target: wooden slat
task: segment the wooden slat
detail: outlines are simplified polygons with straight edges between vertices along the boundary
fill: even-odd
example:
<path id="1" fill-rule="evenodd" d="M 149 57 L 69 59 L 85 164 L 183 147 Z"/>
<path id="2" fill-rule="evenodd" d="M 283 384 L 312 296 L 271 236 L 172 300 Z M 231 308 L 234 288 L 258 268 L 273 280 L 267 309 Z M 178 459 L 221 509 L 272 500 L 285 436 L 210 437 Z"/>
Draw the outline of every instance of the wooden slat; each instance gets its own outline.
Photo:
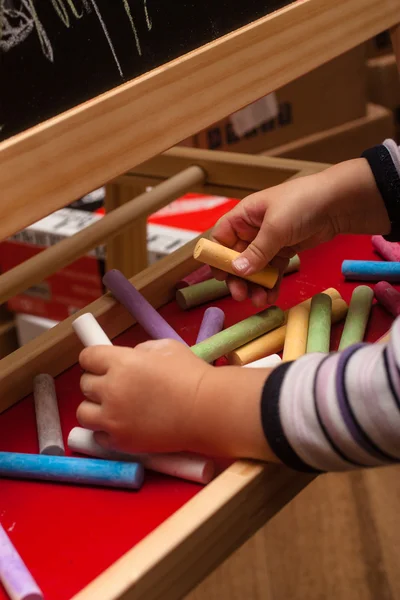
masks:
<path id="1" fill-rule="evenodd" d="M 280 184 L 301 172 L 319 171 L 329 165 L 313 162 L 228 152 L 214 151 L 181 147 L 175 147 L 130 170 L 116 181 L 128 182 L 130 176 L 146 176 L 162 178 L 167 178 L 193 164 L 200 166 L 206 173 L 206 180 L 204 186 L 205 191 L 212 186 L 237 188 L 246 194 L 268 187 Z"/>
<path id="2" fill-rule="evenodd" d="M 0 239 L 4 238 L 132 168 L 218 120 L 330 60 L 397 23 L 400 18 L 400 0 L 301 0 L 155 70 L 14 137 L 0 144 Z"/>
<path id="3" fill-rule="evenodd" d="M 71 600 L 171 600 L 181 598 L 277 512 L 312 480 L 311 476 L 293 472 L 288 469 L 274 465 L 263 465 L 239 460 L 142 541 Z"/>
<path id="4" fill-rule="evenodd" d="M 22 263 L 0 276 L 0 303 L 6 302 L 9 298 L 23 291 L 61 269 L 88 252 L 122 232 L 129 226 L 141 228 L 139 250 L 141 254 L 137 264 L 138 268 L 145 263 L 143 256 L 146 252 L 146 238 L 142 228 L 146 226 L 146 217 L 190 189 L 192 185 L 204 180 L 205 174 L 201 168 L 193 165 L 162 182 L 151 191 L 131 200 L 113 211 L 105 217 L 70 237 L 45 250 Z M 124 254 L 124 247 L 120 252 Z M 136 251 L 134 246 L 132 252 Z"/>

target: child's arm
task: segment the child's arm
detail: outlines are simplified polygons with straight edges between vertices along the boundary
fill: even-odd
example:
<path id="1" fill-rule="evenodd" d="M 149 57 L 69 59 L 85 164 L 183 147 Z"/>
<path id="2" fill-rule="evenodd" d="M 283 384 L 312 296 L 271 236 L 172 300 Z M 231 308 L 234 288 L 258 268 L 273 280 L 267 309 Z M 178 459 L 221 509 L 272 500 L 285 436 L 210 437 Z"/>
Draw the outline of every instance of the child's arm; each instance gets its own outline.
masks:
<path id="1" fill-rule="evenodd" d="M 281 185 L 254 194 L 246 198 L 218 222 L 213 233 L 215 240 L 242 253 L 235 266 L 239 275 L 257 272 L 270 263 L 283 271 L 290 257 L 302 250 L 316 246 L 340 233 L 371 234 L 388 234 L 392 228 L 384 202 L 376 184 L 374 175 L 366 159 L 362 158 L 342 163 L 317 174 L 287 182 Z M 233 298 L 243 301 L 250 292 L 255 306 L 262 306 L 268 301 L 272 303 L 276 301 L 278 286 L 270 292 L 256 286 L 248 285 L 244 280 L 229 277 L 228 282 Z M 218 278 L 225 278 L 227 274 L 217 273 Z"/>
<path id="2" fill-rule="evenodd" d="M 97 440 L 102 446 L 132 452 L 164 452 L 191 451 L 215 456 L 244 457 L 283 463 L 297 470 L 312 471 L 333 471 L 395 463 L 400 460 L 400 317 L 394 325 L 390 342 L 386 345 L 359 344 L 341 353 L 307 355 L 292 363 L 283 364 L 272 371 L 232 367 L 214 368 L 203 362 L 183 345 L 171 340 L 147 342 L 133 349 L 113 347 L 94 347 L 83 350 L 80 359 L 81 367 L 90 372 L 82 375 L 81 388 L 87 399 L 78 409 L 78 420 L 82 426 L 98 431 Z"/>

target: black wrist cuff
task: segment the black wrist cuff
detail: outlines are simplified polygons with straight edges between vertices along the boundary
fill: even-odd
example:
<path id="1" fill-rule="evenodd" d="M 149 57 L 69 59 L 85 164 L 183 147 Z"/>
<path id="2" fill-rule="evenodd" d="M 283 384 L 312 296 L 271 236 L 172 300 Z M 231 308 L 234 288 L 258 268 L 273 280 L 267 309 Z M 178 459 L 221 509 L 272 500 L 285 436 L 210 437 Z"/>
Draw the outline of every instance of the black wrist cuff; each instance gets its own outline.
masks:
<path id="1" fill-rule="evenodd" d="M 374 176 L 376 184 L 380 193 L 386 208 L 391 225 L 391 229 L 390 234 L 383 236 L 387 241 L 400 241 L 400 180 L 399 175 L 389 152 L 385 146 L 379 145 L 365 151 L 362 155 L 368 162 Z"/>

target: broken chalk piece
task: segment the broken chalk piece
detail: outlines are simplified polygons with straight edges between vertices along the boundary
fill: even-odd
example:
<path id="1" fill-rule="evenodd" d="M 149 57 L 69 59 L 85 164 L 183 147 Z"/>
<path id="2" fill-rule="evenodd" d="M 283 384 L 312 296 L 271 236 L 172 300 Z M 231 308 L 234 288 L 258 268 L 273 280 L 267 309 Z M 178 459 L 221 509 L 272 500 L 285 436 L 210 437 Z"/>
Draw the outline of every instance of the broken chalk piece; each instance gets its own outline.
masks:
<path id="1" fill-rule="evenodd" d="M 366 328 L 370 313 L 374 294 L 372 289 L 367 286 L 358 286 L 353 292 L 339 346 L 339 351 L 343 350 L 352 345 L 363 341 Z"/>
<path id="2" fill-rule="evenodd" d="M 112 343 L 93 315 L 90 313 L 85 313 L 73 321 L 72 328 L 84 346 L 87 347 L 102 345 L 112 345 Z"/>
<path id="3" fill-rule="evenodd" d="M 240 253 L 202 237 L 197 243 L 192 256 L 198 261 L 206 263 L 212 267 L 217 268 L 223 271 L 242 278 L 267 288 L 273 288 L 278 279 L 279 272 L 275 267 L 268 266 L 258 273 L 250 275 L 242 275 L 234 270 L 232 263 L 235 259 L 239 257 Z"/>
<path id="4" fill-rule="evenodd" d="M 400 262 L 367 261 L 357 260 L 345 260 L 342 264 L 342 273 L 346 279 L 354 280 L 375 281 L 385 280 L 390 281 L 400 281 Z"/>
<path id="5" fill-rule="evenodd" d="M 374 293 L 376 298 L 380 304 L 386 308 L 395 318 L 400 314 L 400 294 L 389 282 L 381 281 L 375 285 L 374 289 Z"/>
<path id="6" fill-rule="evenodd" d="M 223 356 L 244 344 L 283 324 L 285 316 L 282 310 L 275 306 L 269 308 L 234 325 L 198 344 L 194 345 L 191 349 L 197 356 L 210 363 L 214 362 L 218 358 Z"/>
<path id="7" fill-rule="evenodd" d="M 390 242 L 386 241 L 381 235 L 372 236 L 372 244 L 375 249 L 385 260 L 390 261 L 396 262 L 400 261 L 400 245 L 396 242 Z"/>
<path id="8" fill-rule="evenodd" d="M 137 463 L 130 463 L 54 456 L 0 452 L 0 476 L 15 479 L 27 479 L 51 481 L 120 488 L 139 489 L 142 485 L 144 477 L 144 470 L 142 465 Z"/>
<path id="9" fill-rule="evenodd" d="M 128 311 L 133 317 L 143 328 L 152 339 L 174 339 L 186 345 L 184 341 L 158 312 L 130 282 L 120 271 L 114 269 L 107 272 L 103 278 L 103 283 L 109 289 L 113 295 Z"/>
<path id="10" fill-rule="evenodd" d="M 145 469 L 150 470 L 185 480 L 196 482 L 204 485 L 210 482 L 213 478 L 216 470 L 214 461 L 212 459 L 196 455 L 181 453 L 173 453 L 135 454 L 123 453 L 102 448 L 96 441 L 93 432 L 84 428 L 76 427 L 71 430 L 68 439 L 68 446 L 70 450 L 82 454 L 108 460 L 114 460 L 128 462 L 136 461 L 141 463 Z"/>
<path id="11" fill-rule="evenodd" d="M 43 600 L 44 596 L 10 539 L 3 527 L 0 524 L 0 581 L 8 594 L 11 600 Z"/>
<path id="12" fill-rule="evenodd" d="M 186 310 L 190 308 L 193 308 L 205 303 L 214 301 L 225 296 L 229 295 L 229 290 L 225 281 L 219 281 L 215 279 L 211 279 L 206 281 L 198 283 L 176 291 L 176 300 L 179 306 L 182 310 Z"/>
<path id="13" fill-rule="evenodd" d="M 280 364 L 282 361 L 278 354 L 272 354 L 272 355 L 265 357 L 251 363 L 242 366 L 245 368 L 273 368 Z"/>
<path id="14" fill-rule="evenodd" d="M 208 307 L 205 311 L 201 325 L 199 331 L 197 338 L 196 343 L 197 344 L 209 338 L 218 333 L 223 329 L 225 317 L 224 312 L 220 308 L 216 307 Z"/>
<path id="15" fill-rule="evenodd" d="M 185 277 L 176 284 L 176 289 L 181 289 L 213 278 L 212 268 L 208 265 L 202 265 L 202 266 L 190 274 Z"/>
<path id="16" fill-rule="evenodd" d="M 332 305 L 332 301 L 331 297 L 322 293 L 313 297 L 311 303 L 309 324 L 306 353 L 310 353 L 317 352 L 328 353 L 330 348 L 331 319 Z"/>
<path id="17" fill-rule="evenodd" d="M 41 454 L 45 454 L 62 456 L 65 455 L 57 398 L 54 379 L 49 374 L 40 374 L 34 378 L 34 397 L 36 420 L 39 444 L 39 450 Z"/>
<path id="18" fill-rule="evenodd" d="M 286 333 L 282 359 L 285 362 L 296 360 L 306 352 L 307 338 L 309 325 L 310 307 L 305 305 L 300 304 L 289 310 L 286 328 Z"/>

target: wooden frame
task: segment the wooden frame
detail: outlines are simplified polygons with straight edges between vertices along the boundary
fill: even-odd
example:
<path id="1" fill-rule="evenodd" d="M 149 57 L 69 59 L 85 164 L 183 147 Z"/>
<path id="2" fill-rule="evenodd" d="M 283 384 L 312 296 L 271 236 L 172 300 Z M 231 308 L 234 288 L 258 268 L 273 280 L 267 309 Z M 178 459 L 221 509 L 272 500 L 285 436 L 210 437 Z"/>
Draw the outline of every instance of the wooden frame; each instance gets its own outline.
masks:
<path id="1" fill-rule="evenodd" d="M 0 189 L 5 196 L 0 204 L 0 238 L 4 238 L 141 163 L 209 125 L 381 32 L 397 24 L 400 17 L 400 0 L 298 0 L 289 6 L 200 48 L 0 144 Z M 144 115 L 146 119 L 133 119 L 132 115 Z"/>
<path id="2" fill-rule="evenodd" d="M 3 196 L 0 206 L 0 237 L 5 237 L 135 166 L 208 125 L 397 23 L 400 18 L 400 0 L 301 0 L 287 7 L 104 95 L 0 144 L 0 186 Z M 181 597 L 313 479 L 277 466 L 238 461 L 76 596 L 74 600 L 171 600 Z M 31 392 L 33 376 L 45 370 L 55 376 L 76 362 L 80 346 L 70 326 L 74 316 L 1 361 L 0 382 L 0 412 Z M 133 283 L 156 308 L 173 298 L 175 282 L 195 268 L 192 243 L 134 277 Z M 235 179 L 237 165 L 214 154 L 218 166 L 214 173 L 212 160 L 208 165 L 208 185 L 224 190 L 242 190 L 243 194 L 265 186 L 265 170 L 280 164 L 287 178 L 313 172 L 311 165 L 296 172 L 293 161 L 264 162 L 264 176 L 260 157 L 243 168 L 240 181 Z M 122 307 L 108 294 L 83 310 L 93 314 L 112 339 L 134 322 Z M 160 180 L 171 175 L 171 165 L 189 160 L 172 151 L 147 163 L 127 179 L 130 186 L 135 177 Z M 146 112 L 147 118 L 136 122 L 130 116 Z M 98 143 L 98 139 L 107 140 L 106 147 Z"/>
<path id="3" fill-rule="evenodd" d="M 171 177 L 195 164 L 201 167 L 206 175 L 203 181 L 189 190 L 194 192 L 231 197 L 241 199 L 258 190 L 276 185 L 288 180 L 314 173 L 328 166 L 321 163 L 271 158 L 267 161 L 260 156 L 176 147 L 152 159 L 121 176 L 106 186 L 106 211 L 110 212 L 123 206 L 133 198 L 144 193 L 148 187 L 157 186 L 167 178 Z M 132 277 L 147 267 L 146 219 L 138 218 L 132 226 L 108 243 L 107 248 L 107 268 L 119 268 L 128 277 Z"/>

